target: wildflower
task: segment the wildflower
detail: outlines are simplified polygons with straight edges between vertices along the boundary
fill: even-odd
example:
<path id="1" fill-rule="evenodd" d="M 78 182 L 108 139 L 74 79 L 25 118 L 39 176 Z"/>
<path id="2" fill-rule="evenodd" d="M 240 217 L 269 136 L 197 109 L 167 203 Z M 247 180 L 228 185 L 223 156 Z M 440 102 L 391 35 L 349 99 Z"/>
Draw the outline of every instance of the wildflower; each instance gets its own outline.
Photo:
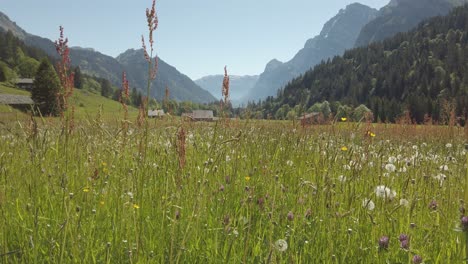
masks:
<path id="1" fill-rule="evenodd" d="M 403 249 L 409 249 L 409 237 L 405 234 L 401 234 L 399 237 L 400 243 L 400 247 Z"/>
<path id="2" fill-rule="evenodd" d="M 342 146 L 344 147 L 341 147 L 341 151 L 348 151 L 348 148 L 346 146 Z"/>
<path id="3" fill-rule="evenodd" d="M 468 216 L 463 216 L 461 219 L 461 225 L 463 229 L 463 230 L 468 231 Z"/>
<path id="4" fill-rule="evenodd" d="M 362 203 L 363 208 L 368 209 L 370 211 L 371 211 L 375 209 L 375 205 L 373 201 L 369 199 L 364 199 Z"/>
<path id="5" fill-rule="evenodd" d="M 442 171 L 448 171 L 449 169 L 448 165 L 443 165 L 438 168 Z"/>
<path id="6" fill-rule="evenodd" d="M 224 185 L 222 185 L 219 187 L 219 191 L 223 192 L 225 188 Z"/>
<path id="7" fill-rule="evenodd" d="M 379 248 L 382 249 L 388 249 L 389 243 L 389 237 L 387 236 L 382 236 L 379 240 L 378 245 L 379 243 Z"/>
<path id="8" fill-rule="evenodd" d="M 175 219 L 178 220 L 180 219 L 181 215 L 180 211 L 178 210 L 176 210 L 175 213 Z"/>
<path id="9" fill-rule="evenodd" d="M 265 198 L 262 197 L 258 198 L 257 203 L 260 208 L 263 208 L 264 203 L 264 199 Z"/>
<path id="10" fill-rule="evenodd" d="M 438 206 L 437 202 L 434 200 L 432 200 L 429 204 L 429 208 L 433 210 L 436 210 Z"/>
<path id="11" fill-rule="evenodd" d="M 285 163 L 289 166 L 292 167 L 294 163 L 292 162 L 294 161 L 289 160 Z"/>
<path id="12" fill-rule="evenodd" d="M 341 121 L 344 122 L 348 121 L 347 120 L 347 118 L 345 117 L 341 117 Z"/>
<path id="13" fill-rule="evenodd" d="M 405 199 L 400 199 L 400 205 L 406 207 L 410 206 L 409 205 L 409 201 Z"/>
<path id="14" fill-rule="evenodd" d="M 283 252 L 287 250 L 288 246 L 287 242 L 284 239 L 280 239 L 276 241 L 274 247 L 275 245 L 275 247 L 278 251 Z"/>
<path id="15" fill-rule="evenodd" d="M 388 162 L 392 164 L 396 162 L 397 160 L 397 158 L 393 156 L 391 156 L 388 158 Z"/>
<path id="16" fill-rule="evenodd" d="M 134 204 L 133 207 L 134 209 L 138 209 L 141 207 L 137 204 Z"/>
<path id="17" fill-rule="evenodd" d="M 395 172 L 396 170 L 396 166 L 394 164 L 390 163 L 385 165 L 385 169 L 389 172 Z"/>
<path id="18" fill-rule="evenodd" d="M 84 189 L 83 187 L 83 192 L 87 193 L 88 191 L 89 193 L 90 189 L 89 187 L 85 187 Z"/>
<path id="19" fill-rule="evenodd" d="M 246 181 L 250 181 L 251 177 L 250 176 L 246 176 L 245 179 Z"/>
<path id="20" fill-rule="evenodd" d="M 381 186 L 377 186 L 375 189 L 376 196 L 382 198 L 392 200 L 396 197 L 396 191 L 393 191 L 389 188 L 383 185 L 379 185 Z"/>
<path id="21" fill-rule="evenodd" d="M 339 175 L 341 176 L 338 176 L 338 180 L 342 183 L 346 182 L 347 178 L 343 175 Z"/>
<path id="22" fill-rule="evenodd" d="M 310 208 L 308 209 L 307 210 L 305 214 L 305 218 L 309 219 L 311 217 L 312 213 Z"/>
<path id="23" fill-rule="evenodd" d="M 412 260 L 413 264 L 421 264 L 423 260 L 421 256 L 417 255 L 415 255 Z"/>
<path id="24" fill-rule="evenodd" d="M 452 144 L 450 143 L 448 143 L 444 146 L 447 148 L 452 148 Z"/>
<path id="25" fill-rule="evenodd" d="M 292 211 L 289 211 L 287 215 L 287 219 L 290 221 L 294 220 L 294 215 Z"/>
<path id="26" fill-rule="evenodd" d="M 400 248 L 407 250 L 409 249 L 409 240 L 402 240 L 404 241 L 400 241 Z"/>

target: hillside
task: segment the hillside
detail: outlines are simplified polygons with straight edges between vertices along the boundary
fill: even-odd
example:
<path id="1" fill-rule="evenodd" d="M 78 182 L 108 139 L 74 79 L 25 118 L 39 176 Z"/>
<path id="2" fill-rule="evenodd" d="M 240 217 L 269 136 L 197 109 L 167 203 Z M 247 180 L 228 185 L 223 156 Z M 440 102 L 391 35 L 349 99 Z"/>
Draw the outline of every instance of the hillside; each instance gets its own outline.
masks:
<path id="1" fill-rule="evenodd" d="M 119 57 L 122 61 L 93 50 L 75 47 L 70 49 L 70 54 L 72 65 L 80 67 L 83 73 L 92 76 L 108 79 L 115 86 L 120 87 L 122 72 L 126 71 L 131 86 L 146 93 L 146 76 L 135 69 L 141 69 L 142 64 L 145 60 L 142 54 L 141 57 L 128 58 L 128 54 L 124 53 Z M 186 100 L 192 100 L 199 103 L 201 102 L 206 103 L 215 100 L 215 98 L 195 84 L 192 80 L 178 71 L 173 67 L 160 59 L 159 71 L 157 79 L 153 82 L 153 95 L 158 99 L 162 99 L 164 94 L 165 87 L 168 86 L 171 91 L 172 98 L 179 101 Z M 52 57 L 57 57 L 54 44 L 51 40 L 30 34 L 26 32 L 9 19 L 6 15 L 0 12 L 0 31 L 5 32 L 9 30 L 16 36 L 30 46 L 38 48 L 42 50 Z M 73 44 L 72 36 L 69 36 L 70 44 Z M 123 61 L 121 58 L 124 54 L 127 59 Z M 138 56 L 141 54 L 133 53 L 131 53 Z"/>
<path id="2" fill-rule="evenodd" d="M 338 14 L 327 22 L 319 35 L 307 41 L 304 46 L 290 61 L 283 63 L 275 59 L 269 62 L 266 66 L 264 72 L 260 75 L 259 79 L 254 87 L 244 99 L 245 101 L 263 99 L 269 96 L 273 96 L 277 94 L 277 90 L 283 87 L 293 78 L 298 76 L 322 61 L 337 55 L 342 55 L 345 50 L 353 47 L 357 36 L 364 25 L 376 17 L 377 10 L 361 4 L 356 3 L 347 6 L 345 9 L 340 10 Z"/>
<path id="3" fill-rule="evenodd" d="M 72 99 L 75 106 L 75 117 L 80 118 L 94 117 L 101 111 L 104 118 L 121 118 L 123 115 L 121 104 L 108 98 L 100 96 L 98 93 L 93 93 L 89 91 L 75 89 Z M 0 94 L 30 95 L 30 92 L 16 88 L 6 83 L 0 83 Z M 21 111 L 16 110 L 6 105 L 0 105 L 0 113 L 13 113 L 23 115 Z M 139 110 L 133 107 L 129 107 L 130 117 L 135 118 Z"/>
<path id="4" fill-rule="evenodd" d="M 437 120 L 442 121 L 447 118 L 447 102 L 454 102 L 457 115 L 462 115 L 468 104 L 468 5 L 456 9 L 447 16 L 434 18 L 422 24 L 416 29 L 407 33 L 401 33 L 390 39 L 364 47 L 348 51 L 342 56 L 317 65 L 314 69 L 295 79 L 285 87 L 284 91 L 279 98 L 263 103 L 261 107 L 267 113 L 273 113 L 283 105 L 295 106 L 301 104 L 306 110 L 315 103 L 327 100 L 331 102 L 339 102 L 350 105 L 366 104 L 373 112 L 375 120 L 392 121 L 406 110 L 410 111 L 413 119 L 419 122 L 423 121 L 426 114 Z"/>
<path id="5" fill-rule="evenodd" d="M 190 101 L 198 103 L 202 103 L 211 102 L 216 100 L 209 92 L 201 88 L 185 75 L 180 73 L 176 68 L 168 64 L 160 58 L 158 58 L 158 70 L 156 78 L 153 82 L 152 87 L 152 95 L 159 100 L 164 99 L 166 86 L 169 90 L 171 99 L 178 101 Z M 143 49 L 136 50 L 130 49 L 119 55 L 116 59 L 126 70 L 128 75 L 132 77 L 135 83 L 130 83 L 131 86 L 142 87 L 146 87 L 146 82 L 148 74 L 148 66 L 143 53 Z"/>
<path id="6" fill-rule="evenodd" d="M 468 1 L 464 0 L 392 0 L 388 5 L 379 10 L 377 17 L 366 25 L 362 29 L 355 43 L 355 47 L 365 46 L 373 42 L 382 40 L 391 37 L 400 32 L 405 32 L 417 26 L 422 21 L 429 18 L 441 15 L 445 15 L 456 6 L 458 6 L 464 3 L 468 3 Z"/>

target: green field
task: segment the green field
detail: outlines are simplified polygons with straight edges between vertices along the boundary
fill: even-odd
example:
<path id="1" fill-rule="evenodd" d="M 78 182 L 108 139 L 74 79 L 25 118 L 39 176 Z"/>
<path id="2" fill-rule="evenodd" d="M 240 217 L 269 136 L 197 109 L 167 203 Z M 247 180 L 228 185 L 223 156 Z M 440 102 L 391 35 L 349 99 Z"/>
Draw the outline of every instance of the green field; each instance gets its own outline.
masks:
<path id="1" fill-rule="evenodd" d="M 147 146 L 144 139 L 144 129 L 131 124 L 126 135 L 118 123 L 94 118 L 77 121 L 74 132 L 67 136 L 61 133 L 59 120 L 39 120 L 37 127 L 28 122 L 18 122 L 0 125 L 0 258 L 2 263 L 410 263 L 417 254 L 427 263 L 460 263 L 465 257 L 466 232 L 460 220 L 464 213 L 467 181 L 464 131 L 458 128 L 404 125 L 378 125 L 347 123 L 303 128 L 291 122 L 257 121 L 231 121 L 227 123 L 181 123 L 177 121 L 151 120 Z M 399 242 L 402 233 L 408 238 Z"/>
<path id="2" fill-rule="evenodd" d="M 121 104 L 108 98 L 103 97 L 96 93 L 84 90 L 75 89 L 70 103 L 74 105 L 76 118 L 81 119 L 93 117 L 93 118 L 100 112 L 102 113 L 104 118 L 111 120 L 116 120 L 122 117 L 123 113 Z M 15 87 L 5 83 L 0 83 L 0 94 L 30 95 L 30 92 L 15 88 Z M 0 120 L 2 120 L 2 114 L 9 113 L 8 116 L 16 115 L 20 118 L 25 118 L 29 117 L 22 112 L 5 105 L 0 105 Z M 130 118 L 135 119 L 138 113 L 137 109 L 133 107 L 129 107 L 129 114 Z"/>

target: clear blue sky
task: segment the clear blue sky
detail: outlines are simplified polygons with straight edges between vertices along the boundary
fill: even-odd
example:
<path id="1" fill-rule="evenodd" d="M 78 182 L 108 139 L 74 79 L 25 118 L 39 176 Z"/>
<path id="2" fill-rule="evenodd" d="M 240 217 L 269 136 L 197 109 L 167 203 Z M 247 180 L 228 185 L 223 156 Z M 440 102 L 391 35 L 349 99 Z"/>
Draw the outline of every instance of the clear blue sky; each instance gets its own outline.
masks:
<path id="1" fill-rule="evenodd" d="M 338 13 L 340 9 L 356 1 L 348 0 L 328 0 L 324 1 L 304 0 L 175 0 L 158 0 L 156 4 L 160 22 L 155 38 L 156 52 L 164 60 L 193 79 L 212 74 L 222 74 L 224 65 L 228 66 L 229 73 L 239 75 L 262 73 L 267 62 L 274 58 L 284 61 L 291 59 L 298 50 L 302 48 L 306 40 L 318 34 L 326 21 Z M 147 34 L 145 18 L 145 9 L 150 6 L 153 0 L 1 0 L 0 11 L 6 14 L 27 32 L 54 40 L 58 38 L 58 26 L 63 25 L 71 46 L 91 47 L 100 52 L 114 57 L 128 49 L 141 47 L 141 34 Z M 358 2 L 378 9 L 388 3 L 390 0 L 363 0 Z"/>

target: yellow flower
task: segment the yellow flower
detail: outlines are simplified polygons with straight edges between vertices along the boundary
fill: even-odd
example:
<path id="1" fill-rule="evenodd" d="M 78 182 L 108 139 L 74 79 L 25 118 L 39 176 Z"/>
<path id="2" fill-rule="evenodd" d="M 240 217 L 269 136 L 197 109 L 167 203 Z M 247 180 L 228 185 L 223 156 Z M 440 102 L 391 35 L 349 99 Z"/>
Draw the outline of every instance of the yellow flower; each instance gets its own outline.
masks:
<path id="1" fill-rule="evenodd" d="M 104 201 L 100 201 L 100 204 L 101 206 L 105 204 Z"/>
<path id="2" fill-rule="evenodd" d="M 245 179 L 246 181 L 250 181 L 251 177 L 250 176 L 246 176 Z"/>
<path id="3" fill-rule="evenodd" d="M 370 135 L 371 137 L 375 137 L 377 135 L 375 133 L 371 132 L 370 131 Z"/>
<path id="4" fill-rule="evenodd" d="M 138 209 L 140 208 L 140 206 L 136 204 L 135 205 L 134 203 L 133 208 Z"/>
<path id="5" fill-rule="evenodd" d="M 345 146 L 344 146 L 340 148 L 342 149 L 340 150 L 344 151 L 348 151 L 348 148 Z"/>
<path id="6" fill-rule="evenodd" d="M 87 193 L 88 192 L 90 191 L 89 187 L 85 187 L 84 189 L 83 187 L 83 192 Z"/>
<path id="7" fill-rule="evenodd" d="M 106 162 L 102 162 L 102 166 L 105 167 L 107 166 L 107 163 Z"/>
<path id="8" fill-rule="evenodd" d="M 347 121 L 347 118 L 346 117 L 342 117 L 341 120 L 343 122 Z"/>

